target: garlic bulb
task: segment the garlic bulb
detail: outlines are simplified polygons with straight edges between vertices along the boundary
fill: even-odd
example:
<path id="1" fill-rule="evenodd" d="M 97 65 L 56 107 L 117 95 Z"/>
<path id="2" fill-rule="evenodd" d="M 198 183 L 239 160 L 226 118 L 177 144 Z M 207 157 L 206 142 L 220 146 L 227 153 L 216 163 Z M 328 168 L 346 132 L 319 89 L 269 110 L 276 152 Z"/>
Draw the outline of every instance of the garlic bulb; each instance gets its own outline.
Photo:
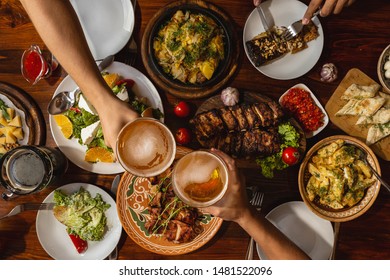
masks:
<path id="1" fill-rule="evenodd" d="M 228 87 L 221 91 L 221 99 L 224 105 L 227 106 L 233 106 L 237 104 L 239 100 L 239 92 L 236 88 Z"/>
<path id="2" fill-rule="evenodd" d="M 321 81 L 328 82 L 332 82 L 337 79 L 337 76 L 338 72 L 336 66 L 332 63 L 327 63 L 323 65 L 320 75 L 321 75 Z"/>

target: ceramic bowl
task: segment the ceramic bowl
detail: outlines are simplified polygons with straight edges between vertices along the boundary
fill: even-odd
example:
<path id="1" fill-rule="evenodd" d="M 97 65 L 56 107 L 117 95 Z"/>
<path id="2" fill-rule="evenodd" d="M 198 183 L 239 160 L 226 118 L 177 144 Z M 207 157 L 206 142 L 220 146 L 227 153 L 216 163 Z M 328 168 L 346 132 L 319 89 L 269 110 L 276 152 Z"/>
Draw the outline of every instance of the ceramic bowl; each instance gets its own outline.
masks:
<path id="1" fill-rule="evenodd" d="M 369 187 L 365 190 L 363 198 L 353 206 L 344 206 L 344 208 L 338 209 L 334 209 L 324 204 L 320 203 L 319 199 L 310 200 L 306 188 L 311 175 L 308 170 L 308 166 L 312 159 L 317 153 L 319 149 L 338 140 L 344 140 L 346 144 L 357 146 L 367 153 L 367 160 L 372 167 L 380 174 L 380 166 L 376 156 L 370 148 L 363 142 L 353 137 L 345 135 L 338 135 L 334 136 L 331 136 L 324 139 L 315 144 L 307 153 L 300 167 L 298 178 L 299 191 L 303 200 L 310 210 L 319 216 L 327 220 L 335 222 L 343 222 L 355 219 L 363 214 L 371 207 L 379 193 L 380 187 L 380 182 L 377 180 Z"/>

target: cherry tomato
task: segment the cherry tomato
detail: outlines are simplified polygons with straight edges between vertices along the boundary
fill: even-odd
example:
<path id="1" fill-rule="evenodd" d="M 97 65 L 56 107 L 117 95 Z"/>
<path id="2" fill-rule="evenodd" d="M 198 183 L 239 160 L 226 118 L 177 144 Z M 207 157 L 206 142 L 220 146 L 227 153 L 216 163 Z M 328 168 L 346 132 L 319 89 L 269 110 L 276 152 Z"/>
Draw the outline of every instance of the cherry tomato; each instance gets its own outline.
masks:
<path id="1" fill-rule="evenodd" d="M 69 234 L 69 236 L 75 247 L 78 253 L 80 254 L 84 253 L 88 249 L 88 245 L 87 241 L 86 241 L 82 239 L 77 235 L 73 234 Z"/>
<path id="2" fill-rule="evenodd" d="M 190 107 L 187 102 L 183 101 L 181 101 L 175 106 L 174 111 L 175 115 L 179 117 L 185 118 L 186 117 L 190 114 Z"/>
<path id="3" fill-rule="evenodd" d="M 290 166 L 295 164 L 298 162 L 300 158 L 300 154 L 297 148 L 293 147 L 288 147 L 284 149 L 282 153 L 282 159 L 286 164 L 290 165 Z"/>
<path id="4" fill-rule="evenodd" d="M 127 90 L 130 91 L 134 84 L 135 84 L 134 80 L 130 79 L 122 79 L 118 81 L 117 80 L 116 85 L 118 85 L 119 86 L 123 84 L 127 84 L 125 85 Z"/>
<path id="5" fill-rule="evenodd" d="M 183 145 L 188 144 L 191 140 L 191 133 L 189 129 L 183 127 L 178 129 L 175 134 L 175 138 L 177 143 Z"/>

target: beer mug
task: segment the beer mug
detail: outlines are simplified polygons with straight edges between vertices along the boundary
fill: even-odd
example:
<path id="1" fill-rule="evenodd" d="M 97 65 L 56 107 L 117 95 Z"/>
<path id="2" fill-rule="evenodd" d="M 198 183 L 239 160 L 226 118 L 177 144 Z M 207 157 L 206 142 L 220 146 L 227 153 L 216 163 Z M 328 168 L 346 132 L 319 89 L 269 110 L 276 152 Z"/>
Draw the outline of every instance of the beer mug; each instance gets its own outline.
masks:
<path id="1" fill-rule="evenodd" d="M 133 121 L 124 126 L 118 136 L 116 147 L 118 160 L 125 170 L 135 175 L 145 177 L 151 177 L 160 174 L 170 167 L 174 160 L 176 151 L 176 143 L 173 135 L 167 126 L 155 119 L 144 117 Z"/>
<path id="2" fill-rule="evenodd" d="M 15 148 L 4 154 L 0 161 L 0 166 L 1 170 L 0 179 L 1 185 L 7 189 L 2 195 L 2 198 L 6 200 L 16 195 L 23 195 L 33 193 L 39 191 L 47 186 L 55 183 L 66 171 L 68 167 L 68 162 L 65 156 L 57 149 L 40 146 L 25 145 Z"/>
<path id="3" fill-rule="evenodd" d="M 208 151 L 200 150 L 189 153 L 180 159 L 175 165 L 172 174 L 172 184 L 174 192 L 182 201 L 191 206 L 196 207 L 207 207 L 219 201 L 224 195 L 228 186 L 228 169 L 226 163 L 218 156 Z"/>

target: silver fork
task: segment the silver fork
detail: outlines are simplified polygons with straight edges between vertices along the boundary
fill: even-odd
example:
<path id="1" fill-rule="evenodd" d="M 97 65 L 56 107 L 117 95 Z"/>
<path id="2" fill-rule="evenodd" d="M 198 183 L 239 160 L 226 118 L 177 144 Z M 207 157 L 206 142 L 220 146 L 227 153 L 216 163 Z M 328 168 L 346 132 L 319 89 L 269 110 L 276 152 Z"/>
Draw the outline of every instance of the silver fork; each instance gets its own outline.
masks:
<path id="1" fill-rule="evenodd" d="M 301 19 L 297 21 L 288 26 L 282 35 L 282 38 L 283 36 L 286 41 L 290 40 L 297 36 L 301 31 L 303 27 L 302 21 Z M 313 18 L 319 14 L 321 10 L 321 8 L 319 8 L 313 15 L 312 19 Z"/>
<path id="2" fill-rule="evenodd" d="M 252 199 L 250 201 L 251 205 L 255 206 L 257 211 L 260 211 L 264 198 L 264 193 L 258 191 L 254 191 Z M 249 242 L 245 258 L 247 260 L 251 260 L 253 259 L 253 255 L 254 239 L 251 237 Z"/>
<path id="3" fill-rule="evenodd" d="M 137 57 L 137 44 L 135 40 L 133 35 L 132 34 L 128 48 L 128 52 L 124 60 L 125 64 L 132 66 L 135 64 Z M 133 7 L 134 11 L 134 15 L 135 13 L 137 2 L 137 0 L 131 0 Z"/>
<path id="4" fill-rule="evenodd" d="M 16 215 L 24 211 L 31 210 L 52 210 L 55 205 L 55 203 L 23 203 L 25 204 L 21 204 L 14 207 L 7 215 L 0 217 L 0 220 L 8 217 Z"/>

